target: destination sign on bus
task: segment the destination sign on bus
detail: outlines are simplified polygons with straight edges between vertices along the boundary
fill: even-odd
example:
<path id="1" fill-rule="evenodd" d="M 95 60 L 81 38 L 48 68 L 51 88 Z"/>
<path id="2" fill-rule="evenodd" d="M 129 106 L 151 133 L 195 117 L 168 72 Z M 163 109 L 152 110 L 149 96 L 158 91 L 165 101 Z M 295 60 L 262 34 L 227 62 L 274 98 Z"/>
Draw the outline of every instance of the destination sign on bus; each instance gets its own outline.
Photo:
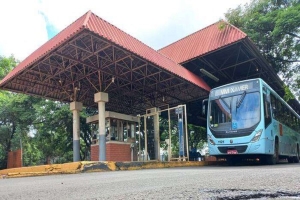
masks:
<path id="1" fill-rule="evenodd" d="M 254 87 L 258 84 L 254 84 L 254 81 L 250 81 L 252 82 L 247 82 L 236 84 L 231 85 L 216 89 L 213 91 L 212 96 L 216 96 L 225 95 L 237 92 L 242 92 L 251 89 L 256 88 Z"/>

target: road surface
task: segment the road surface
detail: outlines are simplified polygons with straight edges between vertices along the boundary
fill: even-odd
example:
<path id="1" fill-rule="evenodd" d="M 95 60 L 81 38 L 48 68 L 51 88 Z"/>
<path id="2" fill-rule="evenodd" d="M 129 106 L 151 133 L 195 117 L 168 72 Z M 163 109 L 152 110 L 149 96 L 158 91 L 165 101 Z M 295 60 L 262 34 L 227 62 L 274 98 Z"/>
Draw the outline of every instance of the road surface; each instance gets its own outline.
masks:
<path id="1" fill-rule="evenodd" d="M 0 199 L 216 199 L 224 200 L 229 199 L 300 199 L 300 164 L 281 164 L 272 166 L 214 166 L 179 168 L 155 169 L 128 171 L 100 172 L 66 175 L 56 175 L 36 177 L 0 179 Z"/>

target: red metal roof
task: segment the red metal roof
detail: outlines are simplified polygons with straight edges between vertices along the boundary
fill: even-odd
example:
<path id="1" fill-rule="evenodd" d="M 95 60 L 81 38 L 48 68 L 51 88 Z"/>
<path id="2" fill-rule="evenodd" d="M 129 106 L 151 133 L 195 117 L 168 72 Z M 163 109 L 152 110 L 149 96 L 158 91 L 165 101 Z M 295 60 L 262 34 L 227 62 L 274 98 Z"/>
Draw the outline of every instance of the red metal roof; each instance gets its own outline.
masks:
<path id="1" fill-rule="evenodd" d="M 222 20 L 215 23 L 186 37 L 171 44 L 157 51 L 165 55 L 178 63 L 183 63 L 192 59 L 198 57 L 207 53 L 228 45 L 247 37 L 245 33 L 240 30 L 232 25 Z"/>
<path id="2" fill-rule="evenodd" d="M 50 40 L 43 45 L 29 56 L 22 62 L 10 73 L 0 82 L 0 86 L 2 86 L 8 81 L 19 74 L 28 67 L 32 65 L 36 61 L 40 59 L 48 53 L 53 50 L 74 35 L 85 29 L 91 31 L 100 36 L 107 39 L 120 46 L 143 58 L 172 73 L 177 75 L 198 86 L 208 91 L 211 89 L 202 79 L 175 62 L 149 47 L 135 38 L 126 33 L 109 23 L 89 11 Z"/>

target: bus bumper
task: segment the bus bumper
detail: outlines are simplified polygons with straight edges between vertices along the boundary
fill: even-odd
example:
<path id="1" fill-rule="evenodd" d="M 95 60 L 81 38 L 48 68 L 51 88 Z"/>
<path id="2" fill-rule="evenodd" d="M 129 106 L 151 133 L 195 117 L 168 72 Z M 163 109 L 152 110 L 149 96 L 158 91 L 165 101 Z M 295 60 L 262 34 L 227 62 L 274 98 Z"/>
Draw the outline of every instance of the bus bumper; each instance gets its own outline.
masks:
<path id="1" fill-rule="evenodd" d="M 209 154 L 213 156 L 224 155 L 232 155 L 236 154 L 240 155 L 255 154 L 265 154 L 267 153 L 265 147 L 262 143 L 246 143 L 248 144 L 232 145 L 221 145 L 223 146 L 217 145 L 210 145 L 209 148 Z"/>

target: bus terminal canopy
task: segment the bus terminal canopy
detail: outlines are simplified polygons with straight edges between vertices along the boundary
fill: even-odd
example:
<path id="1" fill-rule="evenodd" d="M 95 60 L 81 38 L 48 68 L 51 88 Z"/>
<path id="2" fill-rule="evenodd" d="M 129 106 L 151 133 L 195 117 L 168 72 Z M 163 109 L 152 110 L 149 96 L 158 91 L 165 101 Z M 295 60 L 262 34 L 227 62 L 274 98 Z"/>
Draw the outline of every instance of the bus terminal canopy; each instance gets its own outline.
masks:
<path id="1" fill-rule="evenodd" d="M 210 88 L 202 79 L 175 62 L 159 53 L 121 30 L 105 21 L 89 11 L 55 36 L 30 55 L 2 80 L 0 84 L 1 89 L 28 94 L 65 102 L 77 101 L 88 107 L 98 107 L 94 100 L 94 94 L 98 92 L 105 92 L 109 94 L 109 101 L 106 105 L 106 109 L 112 111 L 129 114 L 137 114 L 144 113 L 147 108 L 168 104 L 172 106 L 195 100 L 208 95 Z"/>
<path id="2" fill-rule="evenodd" d="M 277 75 L 260 54 L 246 34 L 226 22 L 221 21 L 194 33 L 164 48 L 157 51 L 151 48 L 114 26 L 89 11 L 35 51 L 22 62 L 0 82 L 1 89 L 17 92 L 65 102 L 71 102 L 75 101 L 82 102 L 85 107 L 98 107 L 94 100 L 94 93 L 105 92 L 109 94 L 109 100 L 106 104 L 106 110 L 133 115 L 144 113 L 146 109 L 165 105 L 174 106 L 181 104 L 188 104 L 189 116 L 193 116 L 195 125 L 201 119 L 200 114 L 201 110 L 199 103 L 202 99 L 207 98 L 211 88 L 227 83 L 243 79 L 260 77 L 268 83 L 278 92 L 283 92 L 282 83 Z M 299 114 L 299 103 L 296 101 L 296 105 Z M 225 24 L 224 28 L 220 28 L 220 23 Z M 209 72 L 214 78 L 203 71 Z"/>

